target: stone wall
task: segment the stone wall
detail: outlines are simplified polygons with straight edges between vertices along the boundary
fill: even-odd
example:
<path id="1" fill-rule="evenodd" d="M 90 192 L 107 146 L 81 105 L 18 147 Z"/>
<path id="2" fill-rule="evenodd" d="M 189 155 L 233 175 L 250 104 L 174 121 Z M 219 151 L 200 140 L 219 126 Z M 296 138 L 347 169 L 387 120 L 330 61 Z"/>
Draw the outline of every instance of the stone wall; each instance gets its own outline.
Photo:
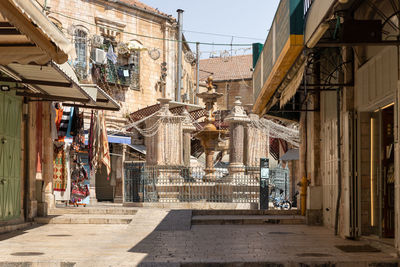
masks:
<path id="1" fill-rule="evenodd" d="M 225 94 L 224 96 L 218 99 L 217 104 L 218 107 L 223 110 L 230 110 L 234 105 L 236 95 L 237 96 L 242 96 L 241 101 L 244 105 L 253 103 L 253 95 L 252 80 L 246 80 L 224 81 L 214 81 L 214 85 L 216 85 L 216 92 Z"/>
<path id="2" fill-rule="evenodd" d="M 140 52 L 140 88 L 136 90 L 118 85 L 119 86 L 110 86 L 110 90 L 111 96 L 119 102 L 122 109 L 118 112 L 107 112 L 107 125 L 112 121 L 119 126 L 125 123 L 127 115 L 137 110 L 157 103 L 157 98 L 164 97 L 175 99 L 176 75 L 177 42 L 162 40 L 163 39 L 169 39 L 176 40 L 177 34 L 176 24 L 173 18 L 165 18 L 114 3 L 102 0 L 94 1 L 68 0 L 53 0 L 48 3 L 50 10 L 49 17 L 58 24 L 62 26 L 62 30 L 65 35 L 73 41 L 73 30 L 78 27 L 88 33 L 89 39 L 94 35 L 101 35 L 100 27 L 96 26 L 96 19 L 105 19 L 119 26 L 124 32 L 117 34 L 116 39 L 119 42 L 127 42 L 131 40 L 136 40 L 143 44 L 144 48 L 157 48 L 160 52 L 160 57 L 156 60 L 151 59 L 147 50 Z M 183 60 L 183 87 L 182 94 L 186 93 L 190 95 L 191 88 L 194 88 L 194 77 L 191 64 Z M 167 62 L 167 74 L 165 87 L 160 85 L 161 69 L 161 63 Z M 92 46 L 88 43 L 87 55 L 90 56 Z M 92 83 L 93 79 L 90 74 L 88 78 L 84 83 Z M 151 36 L 160 39 L 148 38 L 143 36 Z M 183 53 L 187 52 L 187 47 L 184 46 Z M 103 84 L 98 85 L 104 88 Z"/>

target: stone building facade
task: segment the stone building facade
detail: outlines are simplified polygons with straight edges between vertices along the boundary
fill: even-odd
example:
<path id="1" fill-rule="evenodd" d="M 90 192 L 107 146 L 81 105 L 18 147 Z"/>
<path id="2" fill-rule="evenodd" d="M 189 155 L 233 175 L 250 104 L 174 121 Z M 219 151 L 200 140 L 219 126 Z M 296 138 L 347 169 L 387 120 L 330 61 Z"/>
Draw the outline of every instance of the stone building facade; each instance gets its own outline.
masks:
<path id="1" fill-rule="evenodd" d="M 399 5 L 392 5 L 392 1 L 351 1 L 315 0 L 303 7 L 303 1 L 289 1 L 297 4 L 301 11 L 297 18 L 304 20 L 304 32 L 294 38 L 304 39 L 301 44 L 297 43 L 290 48 L 285 61 L 281 61 L 272 66 L 273 70 L 282 62 L 289 65 L 286 73 L 279 72 L 271 81 L 277 81 L 275 86 L 269 86 L 265 83 L 258 83 L 265 92 L 257 95 L 258 104 L 257 113 L 269 113 L 299 119 L 301 136 L 299 175 L 308 179 L 305 210 L 308 223 L 324 225 L 343 238 L 358 239 L 363 236 L 374 236 L 389 242 L 400 251 L 400 219 L 399 190 L 400 150 L 398 145 L 399 135 L 399 51 L 397 45 L 399 34 Z M 338 35 L 331 34 L 335 27 L 342 29 Z M 290 101 L 281 101 L 284 95 L 290 95 Z M 284 10 L 285 5 L 281 4 L 278 12 Z M 289 116 L 288 112 L 299 114 Z M 279 84 L 286 84 L 283 89 Z M 257 67 L 255 73 L 261 69 Z"/>
<path id="2" fill-rule="evenodd" d="M 102 0 L 91 1 L 75 0 L 41 0 L 44 9 L 48 16 L 75 45 L 77 57 L 70 59 L 69 63 L 73 66 L 81 83 L 96 84 L 104 90 L 116 100 L 122 108 L 118 111 L 106 111 L 106 118 L 107 131 L 122 136 L 121 128 L 129 123 L 129 114 L 146 107 L 157 104 L 157 99 L 162 98 L 177 100 L 177 90 L 178 26 L 177 21 L 174 17 L 135 0 L 118 0 L 114 1 Z M 136 151 L 128 147 L 124 141 L 111 141 L 111 178 L 109 182 L 101 170 L 96 175 L 95 182 L 91 182 L 93 200 L 97 199 L 102 200 L 122 201 L 123 197 L 124 171 L 124 159 L 129 159 L 129 155 Z M 194 79 L 192 63 L 184 59 L 186 54 L 191 53 L 189 46 L 184 41 L 182 55 L 181 100 L 190 103 L 194 103 Z M 114 62 L 109 58 L 112 53 L 110 49 L 111 45 L 115 56 Z M 87 123 L 91 114 L 87 112 L 85 116 Z M 130 140 L 127 144 L 135 144 L 138 140 Z M 97 197 L 94 197 L 94 188 L 96 188 Z"/>
<path id="3" fill-rule="evenodd" d="M 125 124 L 128 114 L 145 107 L 155 104 L 160 97 L 169 98 L 173 100 L 177 99 L 177 53 L 178 49 L 177 36 L 177 22 L 175 18 L 135 0 L 108 1 L 104 0 L 91 1 L 73 0 L 56 0 L 46 1 L 46 8 L 48 15 L 75 44 L 78 54 L 77 58 L 71 60 L 81 79 L 81 83 L 95 83 L 110 93 L 121 105 L 121 110 L 117 113 L 109 112 L 107 124 L 111 129 Z M 108 46 L 111 42 L 119 60 L 116 66 L 117 70 L 109 70 L 102 68 L 95 60 L 95 54 L 98 49 L 108 52 Z M 193 102 L 193 74 L 191 63 L 183 60 L 182 83 L 182 95 L 192 96 Z M 128 69 L 130 73 L 128 78 L 125 74 L 117 73 L 120 82 L 115 82 L 116 77 L 102 79 L 98 77 L 105 74 L 102 72 L 122 71 Z M 183 54 L 191 51 L 185 42 L 183 48 Z M 130 45 L 135 48 L 128 53 L 123 53 Z"/>
<path id="4" fill-rule="evenodd" d="M 234 107 L 235 97 L 237 96 L 241 96 L 241 102 L 245 105 L 254 103 L 253 97 L 252 78 L 252 55 L 243 55 L 241 56 L 234 56 L 226 58 L 219 57 L 200 60 L 200 81 L 206 81 L 209 75 L 213 76 L 213 82 L 216 87 L 216 92 L 225 94 L 224 96 L 218 99 L 217 104 L 218 108 L 222 110 L 230 110 Z"/>

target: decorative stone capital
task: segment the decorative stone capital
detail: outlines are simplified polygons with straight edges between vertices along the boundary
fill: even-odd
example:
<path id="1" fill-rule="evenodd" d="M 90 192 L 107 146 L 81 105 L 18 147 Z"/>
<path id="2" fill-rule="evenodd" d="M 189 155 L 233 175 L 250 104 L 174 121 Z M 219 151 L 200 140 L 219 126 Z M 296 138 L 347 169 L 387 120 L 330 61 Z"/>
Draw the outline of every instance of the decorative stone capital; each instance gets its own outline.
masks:
<path id="1" fill-rule="evenodd" d="M 171 115 L 171 112 L 169 110 L 169 104 L 171 101 L 171 99 L 165 98 L 160 98 L 156 100 L 159 101 L 161 106 L 160 110 L 161 114 L 166 115 Z"/>
<path id="2" fill-rule="evenodd" d="M 184 117 L 183 122 L 183 131 L 186 132 L 192 132 L 196 131 L 196 127 L 193 125 L 192 120 L 190 117 L 190 115 L 186 108 L 185 108 L 182 113 L 181 115 Z"/>
<path id="3" fill-rule="evenodd" d="M 245 111 L 240 100 L 241 98 L 240 96 L 236 96 L 236 101 L 234 102 L 234 106 L 231 111 L 229 115 L 225 120 L 226 121 L 231 124 L 232 123 L 246 123 L 250 122 L 250 120 Z"/>

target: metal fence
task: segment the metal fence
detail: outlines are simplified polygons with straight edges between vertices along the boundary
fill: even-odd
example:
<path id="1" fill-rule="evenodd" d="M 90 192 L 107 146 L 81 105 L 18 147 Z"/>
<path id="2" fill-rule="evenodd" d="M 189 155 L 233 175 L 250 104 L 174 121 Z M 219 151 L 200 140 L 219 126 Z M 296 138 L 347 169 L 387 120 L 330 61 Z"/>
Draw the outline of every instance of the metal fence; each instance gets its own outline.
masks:
<path id="1" fill-rule="evenodd" d="M 216 168 L 213 174 L 206 174 L 203 168 L 189 168 L 182 166 L 147 166 L 143 162 L 125 163 L 125 202 L 213 202 L 236 203 L 258 203 L 259 199 L 260 186 L 259 181 L 259 167 L 249 167 L 232 169 L 222 168 Z"/>

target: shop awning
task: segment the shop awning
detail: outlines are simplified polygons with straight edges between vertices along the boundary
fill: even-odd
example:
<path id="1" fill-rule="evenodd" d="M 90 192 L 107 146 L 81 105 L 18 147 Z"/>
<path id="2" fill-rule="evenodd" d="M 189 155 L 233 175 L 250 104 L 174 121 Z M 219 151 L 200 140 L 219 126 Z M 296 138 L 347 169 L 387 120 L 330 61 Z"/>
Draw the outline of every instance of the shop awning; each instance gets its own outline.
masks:
<path id="1" fill-rule="evenodd" d="M 55 101 L 66 102 L 72 102 L 87 103 L 96 101 L 97 89 L 84 88 L 79 85 L 77 79 L 68 63 L 58 65 L 55 63 L 51 62 L 45 65 L 33 65 L 13 63 L 0 67 L 1 71 L 9 77 L 0 77 L 0 82 L 16 82 L 16 88 L 27 88 L 31 90 L 17 90 L 17 95 Z"/>
<path id="2" fill-rule="evenodd" d="M 290 161 L 299 160 L 299 149 L 291 149 L 285 153 L 280 159 L 280 160 L 285 161 Z"/>
<path id="3" fill-rule="evenodd" d="M 51 21 L 46 16 L 37 2 L 30 0 L 0 0 L 0 64 L 5 65 L 16 62 L 23 64 L 33 63 L 40 64 L 46 64 L 52 60 L 59 64 L 65 63 L 68 59 L 68 56 L 75 57 L 75 49 L 73 45 Z"/>
<path id="4" fill-rule="evenodd" d="M 131 138 L 130 136 L 126 136 L 116 135 L 108 134 L 107 137 L 109 143 L 119 144 L 123 144 L 130 145 L 131 143 Z M 85 135 L 85 145 L 88 145 L 89 135 L 87 132 Z"/>
<path id="5" fill-rule="evenodd" d="M 120 109 L 120 105 L 110 96 L 102 89 L 99 86 L 91 84 L 80 84 L 80 85 L 85 91 L 90 92 L 96 92 L 95 102 L 92 102 L 80 104 L 68 103 L 70 102 L 64 103 L 67 105 L 76 106 L 86 108 L 96 109 L 107 110 L 119 111 Z"/>
<path id="6" fill-rule="evenodd" d="M 253 112 L 260 115 L 265 112 L 267 106 L 273 97 L 278 88 L 281 84 L 303 50 L 304 46 L 303 32 L 304 16 L 303 0 L 281 0 L 266 41 L 253 73 L 253 87 L 255 102 Z"/>
<path id="7" fill-rule="evenodd" d="M 127 146 L 131 148 L 135 151 L 140 153 L 144 155 L 146 155 L 146 146 L 142 145 L 135 145 L 131 144 L 133 145 L 129 145 Z"/>

